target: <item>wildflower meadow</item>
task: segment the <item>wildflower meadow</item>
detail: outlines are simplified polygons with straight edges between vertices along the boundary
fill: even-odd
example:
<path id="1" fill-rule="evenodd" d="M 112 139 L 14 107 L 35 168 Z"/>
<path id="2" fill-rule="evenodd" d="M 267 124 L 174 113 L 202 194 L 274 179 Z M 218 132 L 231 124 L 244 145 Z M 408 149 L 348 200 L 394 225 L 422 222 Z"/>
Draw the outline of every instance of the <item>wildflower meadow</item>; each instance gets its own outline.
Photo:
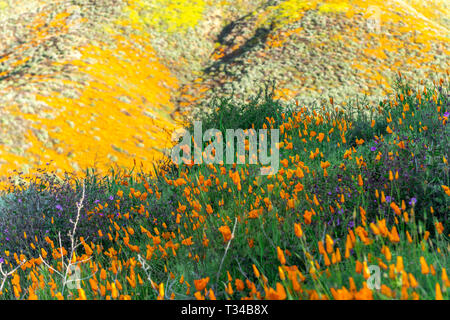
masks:
<path id="1" fill-rule="evenodd" d="M 158 1 L 125 1 L 120 10 L 106 4 L 91 9 L 81 0 L 71 6 L 43 7 L 23 22 L 22 43 L 15 43 L 14 36 L 5 40 L 13 50 L 0 52 L 1 132 L 6 132 L 0 141 L 0 299 L 9 300 L 450 300 L 450 233 L 450 75 L 447 46 L 439 32 L 422 33 L 422 43 L 427 43 L 418 65 L 402 66 L 401 59 L 381 47 L 400 49 L 399 41 L 369 32 L 368 37 L 379 36 L 380 48 L 368 45 L 366 60 L 360 59 L 357 69 L 366 76 L 342 79 L 343 88 L 333 89 L 314 64 L 310 65 L 318 80 L 295 91 L 286 79 L 280 82 L 277 64 L 284 53 L 278 52 L 300 28 L 309 14 L 330 15 L 327 22 L 353 18 L 360 1 L 287 1 L 259 6 L 236 0 L 212 7 L 210 1 L 168 1 L 165 7 Z M 201 20 L 213 30 L 214 18 L 205 22 L 203 15 L 206 9 L 234 18 L 236 8 L 254 11 L 252 23 L 268 32 L 264 51 L 256 37 L 242 48 L 224 35 L 220 43 L 198 45 L 197 41 L 211 37 L 195 29 Z M 259 60 L 274 76 L 274 83 L 256 77 L 257 64 L 242 60 L 279 54 L 270 66 Z M 416 29 L 445 24 L 441 18 L 417 4 L 421 16 Z M 90 27 L 97 42 L 88 43 L 77 36 Z M 202 50 L 211 54 L 212 63 L 203 69 Z M 319 41 L 311 45 L 322 58 L 327 55 Z M 355 94 L 358 81 L 364 82 L 364 97 Z M 427 56 L 429 49 L 444 52 L 434 60 Z M 324 63 L 345 73 L 349 71 L 327 59 Z M 45 49 L 51 36 L 60 48 Z M 194 76 L 186 80 L 177 73 L 185 73 L 190 67 Z M 98 17 L 99 30 L 89 24 L 93 16 Z M 190 64 L 181 58 L 181 52 L 192 54 Z M 0 1 L 0 10 L 11 8 L 8 1 Z M 373 73 L 364 71 L 373 57 Z M 179 90 L 179 99 L 174 101 L 171 90 Z M 244 19 L 235 21 L 229 28 L 238 28 Z M 192 33 L 193 43 L 182 43 Z M 235 77 L 234 88 L 225 84 Z M 164 34 L 167 44 L 155 38 Z M 336 33 L 330 41 L 342 42 Z M 372 1 L 382 9 L 386 7 L 379 1 Z M 313 59 L 311 51 L 302 58 Z M 221 37 L 219 26 L 214 39 Z M 306 95 L 307 86 L 315 93 Z"/>

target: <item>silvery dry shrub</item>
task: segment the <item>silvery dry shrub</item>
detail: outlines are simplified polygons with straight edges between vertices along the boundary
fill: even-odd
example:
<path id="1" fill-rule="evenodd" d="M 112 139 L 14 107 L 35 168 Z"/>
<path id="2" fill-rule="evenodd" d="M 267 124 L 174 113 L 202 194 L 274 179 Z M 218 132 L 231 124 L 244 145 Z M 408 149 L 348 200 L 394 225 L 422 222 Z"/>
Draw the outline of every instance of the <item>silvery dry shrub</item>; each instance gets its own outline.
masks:
<path id="1" fill-rule="evenodd" d="M 88 171 L 86 177 L 81 180 L 75 179 L 75 186 L 71 177 L 67 176 L 62 180 L 58 179 L 55 175 L 45 172 L 40 175 L 38 180 L 33 178 L 25 189 L 23 184 L 18 184 L 11 193 L 0 195 L 0 259 L 6 249 L 13 253 L 23 253 L 30 257 L 36 257 L 40 254 L 30 246 L 32 242 L 37 249 L 43 248 L 47 250 L 51 246 L 44 240 L 48 236 L 59 248 L 59 232 L 63 247 L 68 248 L 70 244 L 68 233 L 74 227 L 70 220 L 75 221 L 77 210 L 76 203 L 80 201 L 82 193 L 82 181 L 85 185 L 86 191 L 80 218 L 76 232 L 77 239 L 83 236 L 87 243 L 102 244 L 102 241 L 108 241 L 106 237 L 99 238 L 99 229 L 104 236 L 109 232 L 112 220 L 116 222 L 122 227 L 130 226 L 139 228 L 140 224 L 152 224 L 156 218 L 159 222 L 165 222 L 169 225 L 173 225 L 171 212 L 175 211 L 182 194 L 178 194 L 164 183 L 158 183 L 161 194 L 160 200 L 150 194 L 145 203 L 128 195 L 131 187 L 142 192 L 146 192 L 143 186 L 130 178 L 128 187 L 118 183 L 124 179 L 123 175 L 118 173 L 100 178 L 95 174 Z M 132 208 L 139 208 L 142 203 L 149 213 L 149 218 L 145 214 L 137 215 L 132 219 L 118 219 L 119 213 L 133 212 Z M 124 196 L 120 198 L 120 210 L 115 205 L 118 199 L 117 192 L 120 188 L 123 192 Z M 94 209 L 100 205 L 104 208 L 99 211 Z"/>
<path id="2" fill-rule="evenodd" d="M 13 253 L 23 253 L 30 257 L 35 257 L 40 254 L 30 246 L 32 242 L 37 249 L 50 247 L 44 239 L 48 236 L 59 248 L 58 232 L 60 233 L 62 245 L 67 249 L 69 245 L 68 231 L 74 228 L 70 220 L 75 221 L 77 211 L 76 204 L 81 198 L 81 186 L 75 188 L 70 185 L 69 180 L 58 181 L 52 174 L 45 173 L 40 176 L 40 181 L 33 179 L 23 191 L 16 186 L 14 191 L 2 197 L 2 205 L 0 209 L 0 251 L 2 256 L 5 249 Z M 105 214 L 87 216 L 87 212 L 94 209 L 96 203 L 103 203 L 108 202 L 114 208 L 105 188 L 97 184 L 87 184 L 86 189 L 86 194 L 76 234 L 78 238 L 82 235 L 88 242 L 97 240 L 99 229 L 106 232 L 106 227 L 109 223 Z M 92 198 L 96 197 L 97 202 Z"/>

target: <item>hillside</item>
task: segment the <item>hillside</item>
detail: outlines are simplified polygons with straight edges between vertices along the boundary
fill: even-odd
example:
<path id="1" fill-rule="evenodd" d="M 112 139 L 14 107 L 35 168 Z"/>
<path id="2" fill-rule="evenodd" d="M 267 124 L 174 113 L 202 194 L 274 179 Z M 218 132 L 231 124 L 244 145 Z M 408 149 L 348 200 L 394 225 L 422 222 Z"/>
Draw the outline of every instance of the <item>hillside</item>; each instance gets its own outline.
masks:
<path id="1" fill-rule="evenodd" d="M 399 71 L 410 79 L 436 79 L 449 68 L 449 11 L 444 1 L 334 1 L 303 1 L 297 0 L 275 1 L 206 1 L 108 0 L 94 1 L 2 0 L 0 4 L 1 33 L 0 56 L 0 176 L 5 177 L 14 170 L 27 171 L 36 166 L 48 163 L 59 172 L 85 169 L 92 166 L 103 172 L 112 165 L 131 167 L 134 159 L 149 166 L 150 160 L 158 159 L 170 143 L 170 133 L 178 120 L 208 111 L 208 103 L 213 94 L 227 95 L 234 90 L 236 99 L 246 99 L 269 80 L 276 81 L 278 95 L 285 100 L 296 99 L 301 104 L 321 103 L 332 97 L 336 103 L 341 103 L 352 97 L 367 95 L 367 103 L 373 103 L 390 93 L 393 77 Z"/>
<path id="2" fill-rule="evenodd" d="M 386 0 L 349 1 L 253 0 L 0 0 L 0 300 L 186 300 L 180 306 L 196 307 L 192 300 L 223 300 L 215 305 L 224 310 L 230 300 L 450 300 L 450 231 L 450 90 L 448 1 Z M 157 303 L 167 318 L 179 318 L 181 307 Z M 287 310 L 284 304 L 270 315 Z"/>

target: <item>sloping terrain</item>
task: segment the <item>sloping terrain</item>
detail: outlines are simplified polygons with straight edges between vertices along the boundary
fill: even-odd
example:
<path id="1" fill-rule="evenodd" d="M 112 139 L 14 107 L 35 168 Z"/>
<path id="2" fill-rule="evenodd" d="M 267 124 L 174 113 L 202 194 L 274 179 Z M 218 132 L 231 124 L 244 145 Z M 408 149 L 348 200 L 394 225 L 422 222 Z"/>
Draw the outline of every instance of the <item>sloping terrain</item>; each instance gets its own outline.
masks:
<path id="1" fill-rule="evenodd" d="M 35 4 L 36 12 L 19 13 L 7 19 L 3 26 L 3 33 L 10 35 L 1 49 L 1 96 L 0 100 L 2 120 L 0 144 L 1 148 L 1 171 L 3 175 L 13 169 L 26 170 L 28 166 L 44 164 L 52 161 L 55 168 L 61 171 L 83 170 L 88 167 L 107 168 L 112 164 L 129 165 L 133 159 L 145 161 L 157 157 L 169 136 L 172 120 L 169 115 L 173 107 L 170 102 L 171 92 L 177 85 L 177 81 L 160 61 L 143 35 L 121 33 L 119 24 L 115 30 L 107 27 L 120 20 L 123 3 L 108 1 L 73 1 L 79 5 L 67 2 L 53 3 L 46 5 Z"/>
<path id="2" fill-rule="evenodd" d="M 162 157 L 160 152 L 170 146 L 170 132 L 182 114 L 191 117 L 208 109 L 209 100 L 215 93 L 228 95 L 233 91 L 236 99 L 248 98 L 268 80 L 276 81 L 279 97 L 286 99 L 294 98 L 302 104 L 325 101 L 332 97 L 339 104 L 349 97 L 366 96 L 369 104 L 390 93 L 393 76 L 399 71 L 411 79 L 437 78 L 449 68 L 449 32 L 448 7 L 445 1 L 304 1 L 296 0 L 274 1 L 262 0 L 254 1 L 232 0 L 224 1 L 122 0 L 22 1 L 2 0 L 0 4 L 0 122 L 0 176 L 6 177 L 14 170 L 26 170 L 50 162 L 52 167 L 60 171 L 79 171 L 91 166 L 104 171 L 112 165 L 131 166 L 134 159 L 144 162 Z"/>
<path id="3" fill-rule="evenodd" d="M 390 92 L 393 77 L 399 70 L 410 79 L 432 76 L 436 73 L 441 73 L 448 69 L 448 23 L 438 15 L 432 15 L 430 10 L 421 15 L 422 6 L 416 9 L 404 1 L 327 1 L 297 1 L 291 0 L 242 16 L 228 24 L 218 36 L 218 44 L 208 65 L 200 85 L 195 83 L 186 89 L 186 96 L 198 98 L 200 92 L 206 92 L 206 99 L 211 96 L 211 89 L 219 87 L 219 92 L 229 94 L 234 91 L 238 97 L 247 97 L 265 80 L 276 80 L 281 98 L 294 98 L 302 104 L 324 101 L 331 97 L 340 102 L 352 97 L 367 95 L 369 102 L 377 101 Z"/>
<path id="4" fill-rule="evenodd" d="M 448 54 L 448 11 L 444 1 L 392 1 L 208 0 L 0 0 L 0 177 L 14 176 L 12 183 L 0 183 L 0 300 L 28 299 L 33 300 L 229 299 L 370 300 L 449 300 L 450 231 L 450 169 L 450 108 Z M 197 136 L 193 119 L 202 121 L 202 128 L 216 128 L 214 141 L 203 141 L 205 163 L 195 164 L 182 143 L 184 166 L 166 161 L 147 171 L 170 145 L 171 132 L 179 125 L 186 125 L 191 135 Z M 239 128 L 260 139 L 248 139 L 249 163 L 238 145 L 231 154 L 220 141 L 230 130 Z M 288 102 L 257 91 L 271 80 L 277 83 L 276 95 Z M 219 105 L 209 104 L 213 94 L 226 95 Z M 76 171 L 76 175 L 56 176 L 53 171 Z M 129 169 L 105 172 L 112 164 Z M 90 167 L 97 168 L 83 176 L 80 171 Z M 13 170 L 37 172 L 32 177 Z M 366 99 L 355 104 L 346 98 Z M 270 129 L 270 139 L 261 128 Z M 257 98 L 243 104 L 252 94 Z M 319 102 L 320 109 L 309 103 Z"/>

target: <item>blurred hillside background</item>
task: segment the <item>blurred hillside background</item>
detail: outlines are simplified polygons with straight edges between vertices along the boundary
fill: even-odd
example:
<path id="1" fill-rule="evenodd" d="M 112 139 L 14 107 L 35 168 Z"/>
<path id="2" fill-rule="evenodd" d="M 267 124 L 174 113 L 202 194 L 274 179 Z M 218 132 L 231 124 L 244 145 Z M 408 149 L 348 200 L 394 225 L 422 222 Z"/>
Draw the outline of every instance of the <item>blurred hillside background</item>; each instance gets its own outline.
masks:
<path id="1" fill-rule="evenodd" d="M 369 105 L 390 94 L 394 77 L 399 71 L 409 79 L 439 79 L 439 75 L 449 70 L 449 30 L 450 26 L 448 2 L 444 0 L 369 0 L 365 1 L 227 0 L 0 0 L 0 175 L 3 179 L 17 171 L 31 172 L 33 168 L 47 164 L 58 172 L 83 170 L 91 166 L 104 172 L 112 165 L 131 167 L 134 159 L 148 165 L 170 147 L 170 133 L 177 125 L 201 112 L 210 112 L 208 104 L 213 95 L 228 95 L 234 91 L 233 99 L 247 99 L 268 81 L 275 81 L 277 97 L 287 100 L 295 99 L 301 104 L 325 103 L 331 96 L 338 105 L 351 98 L 366 99 Z"/>

